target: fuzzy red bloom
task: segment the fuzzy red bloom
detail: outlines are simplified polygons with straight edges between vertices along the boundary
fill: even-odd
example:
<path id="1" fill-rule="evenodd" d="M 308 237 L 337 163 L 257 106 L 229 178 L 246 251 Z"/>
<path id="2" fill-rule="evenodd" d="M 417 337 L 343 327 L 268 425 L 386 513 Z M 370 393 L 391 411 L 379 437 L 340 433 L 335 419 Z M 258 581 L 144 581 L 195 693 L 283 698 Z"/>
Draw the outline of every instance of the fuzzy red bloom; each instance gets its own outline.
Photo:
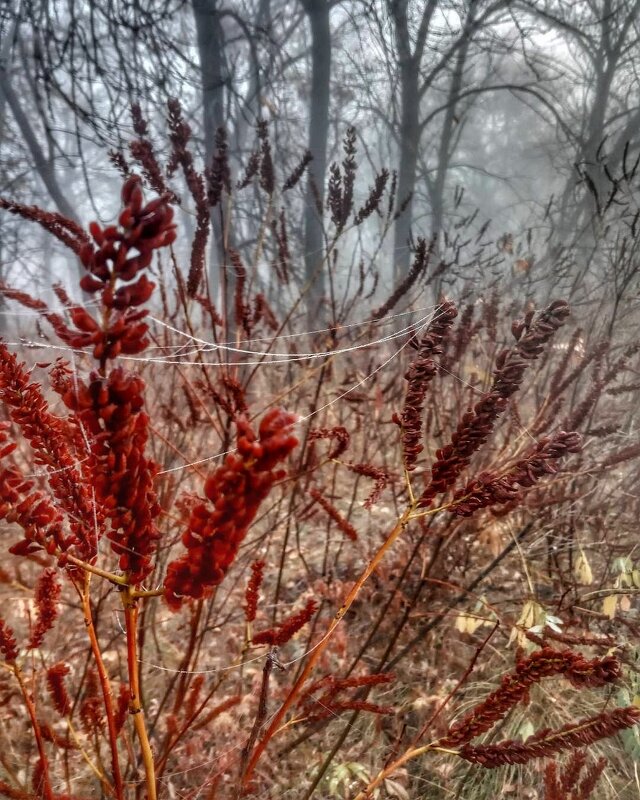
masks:
<path id="1" fill-rule="evenodd" d="M 45 468 L 50 488 L 59 508 L 37 491 L 32 491 L 33 482 L 25 481 L 14 468 L 4 469 L 0 475 L 0 515 L 21 525 L 25 532 L 25 540 L 11 548 L 11 552 L 23 554 L 32 552 L 43 547 L 53 553 L 56 548 L 65 551 L 73 544 L 83 559 L 90 560 L 96 552 L 96 532 L 94 525 L 100 525 L 100 515 L 96 515 L 90 492 L 77 469 L 77 459 L 69 444 L 74 432 L 69 424 L 49 412 L 48 404 L 39 386 L 29 380 L 29 372 L 0 341 L 0 398 L 8 408 L 12 420 L 19 426 L 22 436 L 28 441 L 34 456 L 34 464 Z M 60 508 L 68 514 L 70 535 L 63 533 Z M 0 431 L 0 444 L 7 442 L 7 426 L 3 425 Z M 13 446 L 9 444 L 0 450 L 0 457 L 8 454 Z"/>
<path id="2" fill-rule="evenodd" d="M 10 663 L 15 661 L 18 656 L 18 650 L 13 630 L 0 618 L 0 650 L 6 661 Z"/>
<path id="3" fill-rule="evenodd" d="M 386 486 L 392 481 L 392 475 L 384 469 L 371 464 L 359 463 L 348 463 L 344 465 L 353 473 L 370 478 L 375 481 L 374 487 L 370 494 L 364 502 L 364 507 L 368 509 L 372 508 L 379 499 Z"/>
<path id="4" fill-rule="evenodd" d="M 116 732 L 120 732 L 124 725 L 128 717 L 129 712 L 130 694 L 129 688 L 125 683 L 121 683 L 119 689 L 114 712 L 114 721 Z"/>
<path id="5" fill-rule="evenodd" d="M 48 797 L 45 788 L 48 782 L 48 761 L 46 757 L 39 757 L 35 763 L 31 777 L 31 783 L 37 797 Z"/>
<path id="6" fill-rule="evenodd" d="M 596 785 L 602 774 L 607 764 L 607 759 L 602 757 L 588 769 L 585 776 L 579 785 L 577 792 L 574 793 L 574 800 L 587 800 L 591 797 Z"/>
<path id="7" fill-rule="evenodd" d="M 371 687 L 390 683 L 394 681 L 396 676 L 392 673 L 376 673 L 378 674 L 356 676 L 341 679 L 331 675 L 326 676 L 315 682 L 304 690 L 298 703 L 304 713 L 307 722 L 316 722 L 331 718 L 347 710 L 355 710 L 382 715 L 386 715 L 396 713 L 394 708 L 356 699 L 345 699 L 340 696 L 343 692 L 364 687 Z"/>
<path id="8" fill-rule="evenodd" d="M 565 794 L 569 793 L 577 783 L 581 771 L 586 762 L 587 756 L 585 750 L 576 750 L 571 756 L 560 778 L 560 787 Z"/>
<path id="9" fill-rule="evenodd" d="M 251 566 L 251 576 L 248 583 L 245 594 L 245 618 L 247 622 L 255 621 L 259 596 L 259 592 L 263 579 L 265 565 L 265 561 L 257 560 Z"/>
<path id="10" fill-rule="evenodd" d="M 252 641 L 254 645 L 260 645 L 281 646 L 287 643 L 304 625 L 308 623 L 318 608 L 318 603 L 313 599 L 309 599 L 302 610 L 284 619 L 280 624 L 273 628 L 264 630 L 254 635 Z"/>
<path id="11" fill-rule="evenodd" d="M 47 671 L 47 685 L 54 707 L 61 716 L 66 718 L 70 713 L 72 708 L 72 704 L 65 685 L 65 679 L 69 672 L 69 667 L 64 663 L 60 662 L 50 667 Z"/>
<path id="12" fill-rule="evenodd" d="M 132 156 L 142 169 L 145 179 L 159 196 L 171 195 L 173 201 L 178 202 L 177 198 L 171 194 L 166 184 L 163 172 L 157 160 L 153 145 L 148 136 L 148 125 L 142 114 L 139 104 L 135 103 L 131 107 L 131 114 L 134 131 L 139 138 L 130 142 L 129 147 Z"/>
<path id="13" fill-rule="evenodd" d="M 359 225 L 374 213 L 380 213 L 380 205 L 387 185 L 390 177 L 390 172 L 384 168 L 375 176 L 373 185 L 370 189 L 367 199 L 355 215 L 354 220 L 354 225 Z"/>
<path id="14" fill-rule="evenodd" d="M 537 358 L 553 335 L 565 322 L 569 314 L 569 307 L 565 301 L 556 301 L 535 318 L 529 314 L 525 320 L 514 323 L 513 330 L 517 343 L 513 348 L 502 351 L 496 359 L 493 383 L 490 391 L 484 395 L 475 406 L 464 414 L 451 438 L 451 442 L 436 452 L 436 460 L 431 469 L 431 481 L 417 502 L 420 507 L 429 507 L 436 496 L 450 488 L 464 469 L 468 466 L 473 455 L 492 433 L 496 421 L 506 408 L 509 398 L 520 388 L 529 362 Z"/>
<path id="15" fill-rule="evenodd" d="M 315 710 L 308 712 L 305 716 L 305 721 L 310 722 L 316 722 L 336 717 L 337 715 L 346 711 L 357 711 L 382 715 L 390 715 L 396 713 L 396 709 L 391 706 L 385 706 L 362 700 L 338 700 L 327 705 L 317 707 Z"/>
<path id="16" fill-rule="evenodd" d="M 149 419 L 143 409 L 144 399 L 144 383 L 141 378 L 121 368 L 116 368 L 105 377 L 96 372 L 92 373 L 89 384 L 79 380 L 60 387 L 65 404 L 75 412 L 78 419 L 91 437 L 91 450 L 89 463 L 96 500 L 112 524 L 108 534 L 113 550 L 120 558 L 120 568 L 127 572 L 132 583 L 140 583 L 152 570 L 151 557 L 154 553 L 159 534 L 154 521 L 160 511 L 153 488 L 153 479 L 158 466 L 144 456 L 148 435 Z"/>
<path id="17" fill-rule="evenodd" d="M 89 238 L 85 231 L 75 222 L 56 212 L 49 212 L 35 206 L 28 206 L 0 198 L 0 208 L 23 218 L 37 223 L 74 252 L 78 254 L 83 245 L 89 243 Z"/>
<path id="18" fill-rule="evenodd" d="M 568 650 L 558 651 L 548 646 L 519 661 L 514 672 L 503 677 L 500 687 L 474 708 L 460 720 L 452 725 L 447 733 L 438 743 L 444 747 L 454 747 L 464 743 L 491 729 L 495 723 L 502 719 L 515 705 L 527 699 L 530 687 L 547 677 L 562 675 L 576 688 L 603 686 L 618 679 L 621 673 L 620 662 L 613 656 L 588 660 L 580 654 Z"/>
<path id="19" fill-rule="evenodd" d="M 456 307 L 451 301 L 446 300 L 436 308 L 433 318 L 417 344 L 418 353 L 405 375 L 408 387 L 401 418 L 403 451 L 406 469 L 410 471 L 415 469 L 418 456 L 423 449 L 422 438 L 423 410 L 428 386 L 437 372 L 437 365 L 433 357 L 442 353 L 442 343 L 447 336 L 450 328 L 458 314 Z"/>
<path id="20" fill-rule="evenodd" d="M 457 753 L 464 759 L 490 769 L 509 764 L 524 764 L 535 758 L 548 757 L 564 751 L 589 745 L 602 739 L 610 737 L 622 730 L 632 727 L 640 722 L 640 709 L 633 706 L 600 713 L 593 717 L 570 723 L 557 730 L 545 729 L 539 731 L 524 741 L 506 740 L 493 745 L 473 746 L 466 744 Z"/>
<path id="21" fill-rule="evenodd" d="M 50 742 L 57 748 L 64 750 L 77 750 L 78 746 L 74 741 L 69 738 L 68 730 L 66 736 L 59 734 L 50 724 L 41 722 L 40 721 L 39 725 L 42 736 L 45 741 Z"/>
<path id="22" fill-rule="evenodd" d="M 75 539 L 63 531 L 63 517 L 50 498 L 33 488 L 33 481 L 24 479 L 16 468 L 5 468 L 0 470 L 0 517 L 8 522 L 15 523 L 23 529 L 24 537 L 8 549 L 13 555 L 29 555 L 43 548 L 51 553 L 59 550 L 64 554 L 70 546 L 75 543 Z"/>
<path id="23" fill-rule="evenodd" d="M 330 459 L 337 459 L 345 452 L 349 445 L 350 441 L 350 436 L 347 430 L 342 426 L 338 426 L 333 428 L 321 428 L 310 431 L 308 435 L 308 441 L 313 441 L 323 439 L 335 440 L 335 444 L 327 456 Z"/>
<path id="24" fill-rule="evenodd" d="M 237 326 L 243 328 L 248 337 L 251 335 L 251 326 L 250 307 L 245 296 L 245 291 L 247 287 L 247 270 L 243 263 L 239 253 L 235 250 L 231 249 L 228 253 L 233 271 L 235 284 L 234 291 L 234 298 L 235 320 Z"/>
<path id="25" fill-rule="evenodd" d="M 290 175 L 285 179 L 283 186 L 283 192 L 291 189 L 295 187 L 302 177 L 307 166 L 312 162 L 313 158 L 311 152 L 307 150 Z"/>
<path id="26" fill-rule="evenodd" d="M 36 585 L 35 598 L 37 613 L 37 622 L 31 633 L 31 637 L 27 645 L 27 649 L 34 649 L 41 645 L 47 632 L 52 628 L 58 615 L 58 603 L 61 592 L 61 587 L 57 579 L 56 570 L 48 569 L 43 572 Z"/>
<path id="27" fill-rule="evenodd" d="M 175 98 L 170 98 L 167 103 L 168 111 L 168 119 L 172 149 L 171 159 L 168 171 L 172 172 L 175 166 L 180 165 L 187 185 L 194 201 L 196 218 L 196 228 L 191 248 L 191 262 L 187 280 L 187 293 L 191 298 L 196 294 L 204 273 L 206 254 L 206 247 L 210 229 L 210 212 L 204 176 L 195 169 L 193 157 L 188 145 L 191 135 L 191 129 L 184 119 L 180 102 Z"/>
<path id="28" fill-rule="evenodd" d="M 373 312 L 371 320 L 375 322 L 381 319 L 388 314 L 426 272 L 435 243 L 433 239 L 428 245 L 425 239 L 419 238 L 416 245 L 414 259 L 410 268 L 404 279 L 399 283 L 392 293 L 383 304 L 378 309 Z M 395 189 L 389 195 L 395 198 Z M 404 198 L 401 202 L 406 203 L 408 198 Z M 403 210 L 402 206 L 399 210 Z"/>
<path id="29" fill-rule="evenodd" d="M 254 298 L 254 310 L 251 324 L 253 328 L 261 321 L 264 321 L 266 327 L 276 332 L 279 326 L 274 312 L 264 295 L 261 293 L 257 293 Z"/>
<path id="30" fill-rule="evenodd" d="M 220 127 L 216 130 L 215 143 L 215 149 L 212 161 L 205 171 L 205 176 L 207 180 L 207 195 L 210 207 L 215 207 L 221 200 L 225 190 L 228 194 L 231 189 L 231 181 L 230 176 L 228 146 L 226 131 L 224 127 Z"/>
<path id="31" fill-rule="evenodd" d="M 261 503 L 267 496 L 276 482 L 284 477 L 284 471 L 275 469 L 290 453 L 299 442 L 290 430 L 297 417 L 279 409 L 272 409 L 262 418 L 257 436 L 243 416 L 237 420 L 237 451 L 226 455 L 224 464 L 209 475 L 204 488 L 208 502 L 201 502 L 193 508 L 187 529 L 181 537 L 187 552 L 169 564 L 165 581 L 165 598 L 172 609 L 180 608 L 183 597 L 198 599 L 205 596 L 223 579 L 236 556 L 238 549 L 257 513 Z"/>
<path id="32" fill-rule="evenodd" d="M 361 702 L 356 700 L 344 700 L 339 695 L 347 690 L 376 686 L 393 682 L 396 676 L 392 673 L 376 673 L 378 674 L 356 676 L 341 679 L 331 675 L 326 676 L 315 682 L 306 688 L 301 695 L 297 705 L 301 706 L 308 720 L 317 720 L 325 717 L 324 711 L 330 710 L 337 712 L 349 708 L 355 711 L 354 703 Z M 392 709 L 365 703 L 367 708 L 363 707 L 358 710 L 368 711 L 375 713 L 394 713 Z"/>
<path id="33" fill-rule="evenodd" d="M 176 234 L 172 210 L 166 197 L 158 198 L 144 205 L 140 177 L 132 175 L 125 182 L 122 189 L 123 210 L 119 218 L 119 224 L 102 228 L 96 221 L 89 225 L 90 237 L 73 222 L 66 221 L 68 227 L 52 227 L 42 220 L 52 216 L 40 211 L 40 216 L 27 213 L 29 209 L 17 206 L 11 209 L 25 217 L 39 222 L 56 235 L 79 257 L 88 274 L 81 279 L 80 286 L 87 294 L 101 293 L 101 303 L 106 313 L 96 320 L 84 307 L 69 305 L 67 310 L 71 318 L 72 328 L 60 316 L 47 310 L 46 304 L 33 300 L 23 293 L 14 291 L 5 294 L 32 308 L 34 301 L 63 342 L 73 348 L 92 348 L 93 356 L 103 364 L 121 354 L 137 354 L 146 347 L 148 326 L 142 321 L 148 312 L 136 308 L 148 300 L 155 286 L 143 272 L 150 264 L 155 250 L 169 245 L 175 240 Z"/>
<path id="34" fill-rule="evenodd" d="M 519 487 L 529 488 L 547 475 L 554 475 L 557 471 L 556 462 L 568 454 L 581 451 L 581 438 L 579 434 L 560 431 L 552 436 L 541 439 L 527 455 L 501 476 L 489 473 L 483 473 L 456 492 L 452 504 L 448 509 L 451 513 L 461 516 L 471 516 L 476 510 L 490 506 L 514 502 L 521 494 Z"/>
<path id="35" fill-rule="evenodd" d="M 317 490 L 311 487 L 310 494 L 314 501 L 320 505 L 331 519 L 335 522 L 337 526 L 347 537 L 353 541 L 357 541 L 358 537 L 357 531 L 351 523 L 339 513 L 339 511 Z"/>
<path id="36" fill-rule="evenodd" d="M 95 244 L 85 244 L 80 251 L 80 258 L 88 273 L 81 281 L 81 287 L 88 293 L 101 292 L 102 305 L 109 312 L 99 324 L 84 308 L 76 307 L 69 310 L 77 332 L 57 331 L 66 343 L 74 347 L 93 346 L 93 356 L 102 363 L 121 354 L 137 354 L 147 346 L 147 325 L 141 321 L 148 312 L 135 309 L 148 300 L 155 286 L 143 272 L 150 264 L 155 250 L 170 245 L 176 238 L 175 226 L 172 222 L 173 211 L 165 198 L 158 198 L 144 205 L 139 176 L 132 176 L 123 184 L 122 197 L 124 208 L 119 217 L 119 226 L 110 226 L 104 229 L 94 222 L 89 227 Z"/>
<path id="37" fill-rule="evenodd" d="M 104 728 L 104 722 L 102 697 L 99 692 L 98 681 L 95 669 L 91 668 L 87 671 L 87 676 L 84 694 L 80 708 L 80 717 L 87 732 L 95 734 Z"/>
<path id="38" fill-rule="evenodd" d="M 272 263 L 274 271 L 279 281 L 284 284 L 288 284 L 289 279 L 291 255 L 289 247 L 288 235 L 286 225 L 286 218 L 284 209 L 282 208 L 278 219 L 272 219 L 271 226 L 276 247 L 276 251 Z"/>

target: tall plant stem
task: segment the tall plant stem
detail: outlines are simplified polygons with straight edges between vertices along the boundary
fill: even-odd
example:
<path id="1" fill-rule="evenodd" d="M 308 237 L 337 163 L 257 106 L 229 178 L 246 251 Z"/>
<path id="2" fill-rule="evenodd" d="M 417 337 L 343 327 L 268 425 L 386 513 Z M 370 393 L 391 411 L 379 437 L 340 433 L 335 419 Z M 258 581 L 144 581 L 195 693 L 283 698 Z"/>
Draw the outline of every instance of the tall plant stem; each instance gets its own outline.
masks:
<path id="1" fill-rule="evenodd" d="M 140 745 L 145 774 L 147 793 L 147 800 L 157 800 L 156 782 L 153 756 L 146 728 L 141 700 L 139 674 L 139 666 L 137 648 L 137 637 L 138 605 L 132 589 L 128 586 L 122 593 L 121 597 L 125 616 L 125 626 L 127 642 L 127 658 L 130 696 L 129 703 L 129 712 L 132 717 Z"/>
<path id="2" fill-rule="evenodd" d="M 39 788 L 39 793 L 43 800 L 53 800 L 54 797 L 51 785 L 48 766 L 48 761 L 46 756 L 42 734 L 36 715 L 35 706 L 31 695 L 24 681 L 20 667 L 15 665 L 13 671 L 20 687 L 33 729 L 40 760 L 42 779 L 42 784 Z"/>
<path id="3" fill-rule="evenodd" d="M 257 764 L 273 735 L 277 732 L 286 713 L 290 709 L 330 641 L 337 627 L 354 602 L 365 583 L 379 565 L 386 554 L 403 531 L 415 507 L 409 506 L 403 513 L 386 539 L 352 587 L 343 603 L 333 618 L 326 632 L 322 638 L 310 653 L 305 665 L 281 706 L 272 719 L 268 728 L 255 748 L 242 778 L 242 783 L 245 787 L 249 782 Z"/>
<path id="4" fill-rule="evenodd" d="M 431 751 L 441 752 L 458 756 L 459 752 L 445 748 L 438 747 L 436 743 L 432 743 L 408 750 L 391 765 L 383 770 L 371 781 L 367 787 L 356 795 L 354 800 L 369 800 L 372 796 L 371 792 L 383 782 L 386 777 L 409 761 Z"/>
<path id="5" fill-rule="evenodd" d="M 114 796 L 114 790 L 101 768 L 94 763 L 84 747 L 72 723 L 71 717 L 67 717 L 66 721 L 70 735 L 77 748 L 90 769 L 101 783 L 104 792 L 110 796 Z"/>
<path id="6" fill-rule="evenodd" d="M 103 660 L 94 625 L 91 609 L 89 587 L 90 589 L 90 573 L 85 573 L 83 588 L 78 590 L 80 595 L 85 624 L 93 657 L 97 670 L 102 692 L 106 716 L 109 741 L 111 752 L 111 762 L 115 796 L 119 800 L 124 800 L 124 794 L 123 781 L 119 762 L 117 744 L 117 733 L 111 685 L 107 671 Z"/>
<path id="7" fill-rule="evenodd" d="M 530 522 L 522 528 L 514 538 L 473 581 L 447 604 L 444 609 L 421 628 L 419 632 L 402 651 L 389 662 L 386 661 L 396 640 L 398 632 L 402 626 L 397 626 L 396 631 L 384 655 L 376 665 L 374 671 L 378 672 L 384 669 L 391 670 L 409 653 L 418 642 L 423 641 L 425 637 L 443 621 L 451 611 L 481 584 L 513 550 L 517 542 L 521 542 L 533 528 L 534 523 Z M 361 712 L 357 710 L 351 714 L 333 746 L 314 776 L 311 784 L 302 800 L 310 800 L 333 760 L 344 744 Z"/>

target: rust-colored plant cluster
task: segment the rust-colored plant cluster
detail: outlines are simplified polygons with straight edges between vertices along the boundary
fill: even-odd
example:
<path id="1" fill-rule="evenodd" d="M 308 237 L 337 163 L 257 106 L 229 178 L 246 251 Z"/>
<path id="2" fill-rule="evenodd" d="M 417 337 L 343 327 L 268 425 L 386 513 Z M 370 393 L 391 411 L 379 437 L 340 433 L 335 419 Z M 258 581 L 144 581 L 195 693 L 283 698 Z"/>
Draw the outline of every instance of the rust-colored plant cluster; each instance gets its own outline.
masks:
<path id="1" fill-rule="evenodd" d="M 199 171 L 178 101 L 169 104 L 170 158 L 163 168 L 139 108 L 133 110 L 137 138 L 129 150 L 143 176 L 120 154 L 113 158 L 124 174 L 118 223 L 83 227 L 54 213 L 3 200 L 0 207 L 43 226 L 79 261 L 82 303 L 57 286 L 58 311 L 18 287 L 3 286 L 3 294 L 48 322 L 47 347 L 63 349 L 53 362 L 29 363 L 0 341 L 0 516 L 7 525 L 0 582 L 26 601 L 3 604 L 0 622 L 1 692 L 7 732 L 28 719 L 31 731 L 0 758 L 0 795 L 12 798 L 228 798 L 281 796 L 285 770 L 312 766 L 312 775 L 294 796 L 309 800 L 340 784 L 328 778 L 343 747 L 358 779 L 343 786 L 345 798 L 402 797 L 415 769 L 482 772 L 517 766 L 533 770 L 546 800 L 593 798 L 606 759 L 587 750 L 620 732 L 633 733 L 640 714 L 634 705 L 612 702 L 613 690 L 634 679 L 631 647 L 605 624 L 611 616 L 588 610 L 591 566 L 577 538 L 575 507 L 600 520 L 594 499 L 604 481 L 628 480 L 622 469 L 640 455 L 635 445 L 610 446 L 615 424 L 597 420 L 598 400 L 609 391 L 611 415 L 625 393 L 638 346 L 598 343 L 577 355 L 582 336 L 561 337 L 571 315 L 568 302 L 553 299 L 540 312 L 531 307 L 503 334 L 508 311 L 495 292 L 482 306 L 439 298 L 421 318 L 416 310 L 405 328 L 375 341 L 394 348 L 386 374 L 368 353 L 392 311 L 454 265 L 423 238 L 416 245 L 413 269 L 364 322 L 351 325 L 349 314 L 377 289 L 378 275 L 361 264 L 353 293 L 331 303 L 332 324 L 299 346 L 290 331 L 305 291 L 296 296 L 287 202 L 309 164 L 308 154 L 283 179 L 263 124 L 244 173 L 234 184 L 222 131 L 211 163 Z M 356 205 L 357 137 L 348 130 L 342 165 L 330 169 L 326 268 L 332 276 L 342 239 L 374 220 L 384 238 L 394 215 L 396 177 L 382 170 L 362 207 Z M 237 192 L 253 190 L 261 215 L 254 257 L 272 264 L 269 282 L 226 237 L 217 290 L 206 267 L 207 244 L 232 223 L 224 216 Z M 537 712 L 543 682 L 573 697 L 552 722 Z M 188 259 L 179 234 L 181 204 L 191 202 L 196 223 Z M 492 693 L 471 688 L 477 674 L 492 679 L 516 659 Z M 537 723 L 523 739 L 509 726 L 526 710 Z M 190 195 L 184 202 L 168 184 L 180 167 Z M 524 552 L 534 533 L 546 549 L 533 565 Z M 617 590 L 634 586 L 634 567 L 623 561 Z M 508 599 L 487 585 L 490 575 L 507 584 Z M 545 604 L 539 585 L 546 580 L 556 601 Z M 348 740 L 364 721 L 362 741 Z M 590 697 L 593 714 L 576 711 Z M 144 183 L 159 196 L 146 201 Z M 427 699 L 411 694 L 428 685 Z"/>

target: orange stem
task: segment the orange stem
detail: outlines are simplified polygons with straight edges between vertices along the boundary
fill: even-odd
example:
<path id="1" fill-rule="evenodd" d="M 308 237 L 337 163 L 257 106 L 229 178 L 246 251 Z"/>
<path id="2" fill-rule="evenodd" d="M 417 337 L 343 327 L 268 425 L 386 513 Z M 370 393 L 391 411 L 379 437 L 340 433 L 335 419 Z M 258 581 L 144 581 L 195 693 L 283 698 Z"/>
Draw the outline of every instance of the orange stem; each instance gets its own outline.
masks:
<path id="1" fill-rule="evenodd" d="M 353 603 L 365 583 L 378 566 L 388 551 L 404 529 L 408 522 L 413 509 L 412 504 L 405 511 L 399 519 L 391 532 L 352 587 L 342 605 L 333 618 L 324 636 L 312 650 L 302 671 L 281 706 L 272 719 L 268 728 L 253 752 L 241 780 L 244 787 L 248 784 L 260 758 L 274 734 L 279 730 L 284 716 L 291 707 L 324 651 L 328 645 L 335 630 Z"/>
<path id="2" fill-rule="evenodd" d="M 42 771 L 42 785 L 39 790 L 44 800 L 53 800 L 54 795 L 51 786 L 48 766 L 48 762 L 45 751 L 40 727 L 37 720 L 34 702 L 25 684 L 20 668 L 15 664 L 13 671 L 20 687 L 23 697 L 31 722 L 39 754 Z"/>
<path id="3" fill-rule="evenodd" d="M 89 592 L 90 577 L 86 574 L 83 590 L 80 592 L 85 624 L 93 656 L 95 662 L 102 691 L 107 723 L 108 734 L 111 753 L 111 762 L 116 800 L 124 800 L 124 790 L 118 755 L 117 740 L 117 733 L 111 685 L 107 671 L 103 660 L 92 617 Z"/>
<path id="4" fill-rule="evenodd" d="M 128 586 L 121 594 L 124 612 L 127 643 L 127 662 L 128 666 L 130 698 L 129 703 L 129 712 L 133 719 L 134 726 L 139 740 L 145 773 L 147 793 L 147 800 L 157 800 L 157 793 L 153 755 L 146 728 L 141 698 L 139 676 L 139 666 L 137 650 L 137 639 L 138 605 L 132 589 Z"/>

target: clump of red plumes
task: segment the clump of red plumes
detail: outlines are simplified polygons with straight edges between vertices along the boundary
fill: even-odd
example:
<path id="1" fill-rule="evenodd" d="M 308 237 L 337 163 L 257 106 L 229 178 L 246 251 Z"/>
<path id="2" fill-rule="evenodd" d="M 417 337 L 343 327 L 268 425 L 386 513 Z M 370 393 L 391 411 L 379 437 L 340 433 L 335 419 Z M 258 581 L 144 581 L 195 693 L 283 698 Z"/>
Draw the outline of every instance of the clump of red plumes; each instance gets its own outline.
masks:
<path id="1" fill-rule="evenodd" d="M 224 464 L 214 471 L 206 481 L 204 489 L 207 500 L 199 503 L 193 508 L 188 525 L 181 538 L 187 552 L 169 564 L 165 581 L 165 597 L 170 607 L 176 609 L 181 606 L 183 598 L 199 599 L 208 595 L 213 588 L 221 582 L 235 558 L 239 547 L 256 515 L 260 505 L 276 483 L 286 476 L 285 470 L 276 467 L 287 457 L 299 442 L 291 431 L 297 417 L 280 409 L 272 409 L 262 418 L 257 435 L 244 416 L 237 420 L 237 449 L 225 457 Z"/>

